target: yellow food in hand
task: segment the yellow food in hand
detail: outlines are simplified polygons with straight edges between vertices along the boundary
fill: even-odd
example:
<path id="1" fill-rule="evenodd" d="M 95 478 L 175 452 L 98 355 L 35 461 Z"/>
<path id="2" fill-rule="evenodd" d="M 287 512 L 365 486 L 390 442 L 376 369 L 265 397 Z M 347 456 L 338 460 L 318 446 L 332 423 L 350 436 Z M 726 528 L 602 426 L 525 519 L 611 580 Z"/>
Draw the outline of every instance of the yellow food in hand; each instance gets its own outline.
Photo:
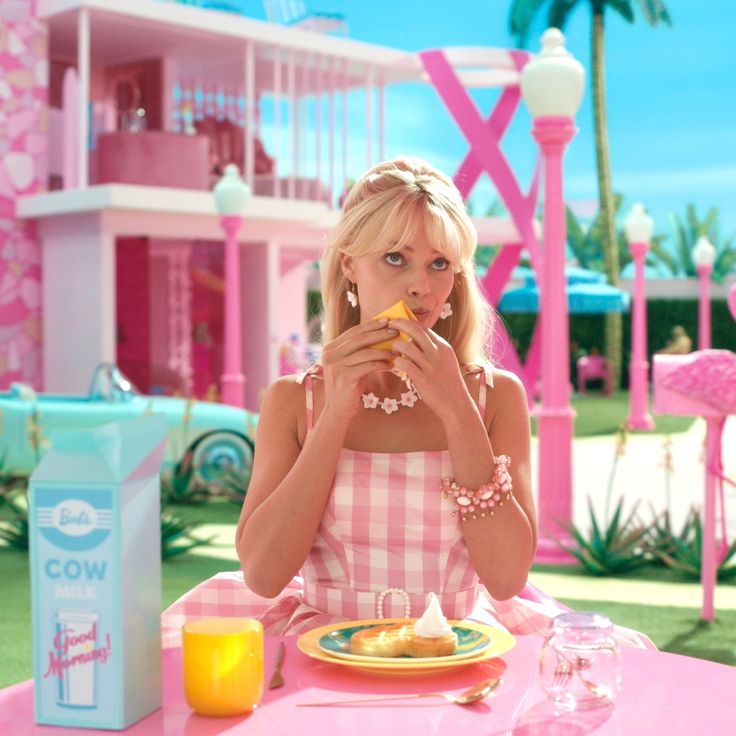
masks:
<path id="1" fill-rule="evenodd" d="M 384 317 L 390 320 L 395 319 L 405 319 L 417 321 L 415 316 L 402 299 L 387 309 L 376 315 L 373 319 L 376 320 Z M 391 349 L 394 342 L 399 339 L 411 342 L 411 338 L 407 333 L 400 331 L 398 338 L 392 338 L 370 346 L 376 349 Z"/>

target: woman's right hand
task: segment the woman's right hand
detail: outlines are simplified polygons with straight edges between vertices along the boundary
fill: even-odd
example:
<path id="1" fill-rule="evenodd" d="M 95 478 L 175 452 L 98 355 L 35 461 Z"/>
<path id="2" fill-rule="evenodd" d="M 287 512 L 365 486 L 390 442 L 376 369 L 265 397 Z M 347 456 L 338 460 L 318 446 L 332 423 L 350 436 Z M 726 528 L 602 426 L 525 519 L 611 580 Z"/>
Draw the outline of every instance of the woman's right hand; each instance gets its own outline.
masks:
<path id="1" fill-rule="evenodd" d="M 373 372 L 388 372 L 392 370 L 395 356 L 391 350 L 370 347 L 399 336 L 398 330 L 387 327 L 388 319 L 382 319 L 357 325 L 347 330 L 323 348 L 322 357 L 323 374 L 325 389 L 325 408 L 346 419 L 355 415 L 362 407 L 362 396 L 366 376 Z"/>

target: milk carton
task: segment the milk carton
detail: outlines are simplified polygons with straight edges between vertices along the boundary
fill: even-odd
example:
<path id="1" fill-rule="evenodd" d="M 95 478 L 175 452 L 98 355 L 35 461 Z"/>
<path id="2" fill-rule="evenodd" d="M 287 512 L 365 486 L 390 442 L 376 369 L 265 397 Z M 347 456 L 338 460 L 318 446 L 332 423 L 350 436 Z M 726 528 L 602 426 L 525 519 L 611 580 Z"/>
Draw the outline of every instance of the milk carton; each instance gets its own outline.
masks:
<path id="1" fill-rule="evenodd" d="M 35 719 L 37 723 L 79 727 L 123 729 L 161 705 L 160 634 L 160 497 L 159 474 L 167 433 L 164 417 L 153 415 L 106 425 L 94 429 L 58 432 L 52 435 L 52 445 L 30 478 L 30 531 Z"/>

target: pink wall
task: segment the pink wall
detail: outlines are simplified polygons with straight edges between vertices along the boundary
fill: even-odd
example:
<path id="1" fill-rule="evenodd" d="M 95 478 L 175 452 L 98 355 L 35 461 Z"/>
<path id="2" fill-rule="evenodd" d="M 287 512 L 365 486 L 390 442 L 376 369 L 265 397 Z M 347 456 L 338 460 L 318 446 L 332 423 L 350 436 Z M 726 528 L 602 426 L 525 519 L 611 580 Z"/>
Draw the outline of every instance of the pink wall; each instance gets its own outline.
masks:
<path id="1" fill-rule="evenodd" d="M 15 221 L 15 202 L 18 196 L 45 189 L 47 178 L 47 129 L 48 59 L 46 31 L 36 19 L 36 0 L 0 0 L 0 116 L 0 389 L 6 388 L 12 381 L 21 380 L 41 389 L 41 279 L 39 247 L 33 227 Z"/>
<path id="2" fill-rule="evenodd" d="M 150 392 L 151 379 L 150 342 L 149 338 L 151 318 L 149 308 L 149 254 L 148 239 L 140 237 L 117 238 L 116 245 L 116 353 L 118 366 L 140 391 L 146 393 Z"/>

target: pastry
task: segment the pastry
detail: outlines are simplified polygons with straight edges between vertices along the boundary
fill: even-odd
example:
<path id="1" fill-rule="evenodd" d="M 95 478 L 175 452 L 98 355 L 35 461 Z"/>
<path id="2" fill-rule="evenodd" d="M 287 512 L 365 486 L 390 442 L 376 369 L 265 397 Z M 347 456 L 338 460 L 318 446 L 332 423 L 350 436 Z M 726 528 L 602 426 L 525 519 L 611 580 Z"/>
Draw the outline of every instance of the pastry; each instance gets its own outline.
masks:
<path id="1" fill-rule="evenodd" d="M 417 658 L 428 657 L 439 657 L 452 655 L 456 653 L 458 644 L 458 639 L 457 634 L 453 631 L 445 635 L 433 637 L 420 636 L 413 632 L 407 632 L 405 639 L 405 651 L 408 656 Z"/>
<path id="2" fill-rule="evenodd" d="M 351 636 L 350 643 L 350 650 L 352 654 L 377 657 L 402 657 L 406 652 L 406 641 L 405 636 L 407 624 L 391 624 L 375 626 L 358 631 Z"/>
<path id="3" fill-rule="evenodd" d="M 453 655 L 457 650 L 458 637 L 443 614 L 437 596 L 431 592 L 428 597 L 428 605 L 422 616 L 411 626 L 407 628 L 406 637 L 406 653 L 412 657 L 436 657 Z"/>

